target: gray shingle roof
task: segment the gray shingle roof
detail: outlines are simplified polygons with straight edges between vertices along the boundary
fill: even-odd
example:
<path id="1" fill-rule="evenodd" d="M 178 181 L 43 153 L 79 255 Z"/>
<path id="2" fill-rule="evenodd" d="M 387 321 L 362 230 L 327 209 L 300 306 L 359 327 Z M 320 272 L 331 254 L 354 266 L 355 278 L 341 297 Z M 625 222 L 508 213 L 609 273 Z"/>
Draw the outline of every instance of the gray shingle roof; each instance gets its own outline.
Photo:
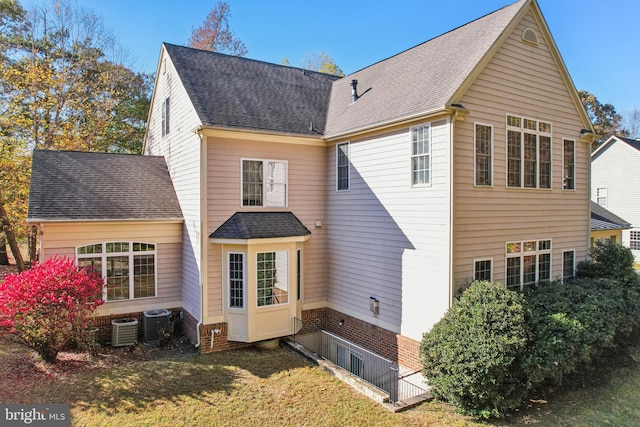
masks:
<path id="1" fill-rule="evenodd" d="M 245 239 L 274 238 L 300 236 L 304 236 L 312 234 L 292 212 L 237 212 L 209 236 L 210 238 L 227 239 Z"/>
<path id="2" fill-rule="evenodd" d="M 627 229 L 631 227 L 631 224 L 596 203 L 597 202 L 590 201 L 591 211 L 591 216 L 590 227 L 592 231 L 614 229 Z"/>
<path id="3" fill-rule="evenodd" d="M 320 73 L 202 50 L 173 45 L 165 43 L 164 45 L 203 125 L 217 126 L 318 136 L 324 132 L 328 102 L 332 82 L 340 77 Z"/>
<path id="4" fill-rule="evenodd" d="M 28 221 L 51 221 L 173 219 L 182 219 L 182 213 L 163 157 L 86 152 L 34 150 L 33 155 L 28 214 Z"/>
<path id="5" fill-rule="evenodd" d="M 355 130 L 363 129 L 445 107 L 448 103 L 456 101 L 451 98 L 498 39 L 528 0 L 521 0 L 517 2 L 392 57 L 370 66 L 334 83 L 330 101 L 325 136 L 331 137 Z M 358 79 L 358 92 L 362 96 L 352 104 L 350 84 L 351 79 Z"/>

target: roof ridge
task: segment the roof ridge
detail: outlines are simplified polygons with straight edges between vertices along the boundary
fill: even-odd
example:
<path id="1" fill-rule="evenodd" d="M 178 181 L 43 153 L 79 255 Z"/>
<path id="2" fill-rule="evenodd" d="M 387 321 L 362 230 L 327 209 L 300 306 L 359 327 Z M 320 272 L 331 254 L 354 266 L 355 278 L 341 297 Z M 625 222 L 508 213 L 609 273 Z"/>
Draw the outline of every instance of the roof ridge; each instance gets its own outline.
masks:
<path id="1" fill-rule="evenodd" d="M 253 58 L 244 57 L 203 49 L 196 48 L 188 46 L 172 44 L 172 43 L 163 42 L 163 45 L 168 46 L 175 48 L 197 51 L 202 53 L 215 55 L 230 58 L 238 58 L 236 59 L 247 61 L 264 64 L 264 65 L 276 67 L 284 69 L 288 69 L 300 71 L 303 73 L 310 73 L 317 74 L 323 76 L 331 76 L 339 79 L 343 77 L 335 75 L 334 74 L 326 73 L 289 65 L 278 64 L 276 63 Z"/>

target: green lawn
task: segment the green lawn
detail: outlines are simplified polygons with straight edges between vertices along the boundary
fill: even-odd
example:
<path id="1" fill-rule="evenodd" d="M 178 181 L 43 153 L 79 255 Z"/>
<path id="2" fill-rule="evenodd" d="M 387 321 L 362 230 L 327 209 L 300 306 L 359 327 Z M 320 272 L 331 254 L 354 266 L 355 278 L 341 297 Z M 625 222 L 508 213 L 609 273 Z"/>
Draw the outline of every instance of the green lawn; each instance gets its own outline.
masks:
<path id="1" fill-rule="evenodd" d="M 72 425 L 89 426 L 298 426 L 477 426 L 505 425 L 570 426 L 634 425 L 640 421 L 640 368 L 632 364 L 605 375 L 602 382 L 589 387 L 559 392 L 546 397 L 547 403 L 537 402 L 519 412 L 514 418 L 493 423 L 476 423 L 468 418 L 454 414 L 449 406 L 436 402 L 429 402 L 395 415 L 363 396 L 289 349 L 261 350 L 250 349 L 204 355 L 189 355 L 179 348 L 164 350 L 141 345 L 136 350 L 104 348 L 94 360 L 82 353 L 63 353 L 54 367 L 43 364 L 35 354 L 11 338 L 0 339 L 0 403 L 67 403 L 71 405 Z"/>

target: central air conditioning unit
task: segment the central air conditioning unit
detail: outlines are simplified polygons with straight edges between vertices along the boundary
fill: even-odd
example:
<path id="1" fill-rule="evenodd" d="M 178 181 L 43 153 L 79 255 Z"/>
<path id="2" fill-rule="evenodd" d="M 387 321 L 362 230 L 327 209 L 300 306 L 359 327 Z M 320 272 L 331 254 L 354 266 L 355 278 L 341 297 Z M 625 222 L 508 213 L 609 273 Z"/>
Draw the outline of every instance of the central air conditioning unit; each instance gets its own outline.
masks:
<path id="1" fill-rule="evenodd" d="M 145 311 L 143 320 L 144 336 L 144 342 L 148 343 L 152 343 L 160 341 L 160 330 L 168 331 L 170 321 L 171 311 L 164 309 L 159 310 L 155 310 Z"/>
<path id="2" fill-rule="evenodd" d="M 111 343 L 113 347 L 132 345 L 136 343 L 138 334 L 138 319 L 124 318 L 126 319 L 120 319 L 112 320 L 112 336 Z"/>

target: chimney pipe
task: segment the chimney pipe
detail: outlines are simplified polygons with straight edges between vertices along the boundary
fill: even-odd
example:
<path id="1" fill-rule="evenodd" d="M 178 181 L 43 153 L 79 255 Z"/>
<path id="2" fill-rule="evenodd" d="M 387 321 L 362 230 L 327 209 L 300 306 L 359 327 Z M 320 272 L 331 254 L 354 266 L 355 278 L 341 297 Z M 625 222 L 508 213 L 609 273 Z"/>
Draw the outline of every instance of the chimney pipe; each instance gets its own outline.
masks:
<path id="1" fill-rule="evenodd" d="M 352 95 L 352 102 L 355 102 L 359 97 L 358 93 L 357 92 L 357 85 L 358 81 L 356 79 L 352 79 L 350 83 Z"/>

